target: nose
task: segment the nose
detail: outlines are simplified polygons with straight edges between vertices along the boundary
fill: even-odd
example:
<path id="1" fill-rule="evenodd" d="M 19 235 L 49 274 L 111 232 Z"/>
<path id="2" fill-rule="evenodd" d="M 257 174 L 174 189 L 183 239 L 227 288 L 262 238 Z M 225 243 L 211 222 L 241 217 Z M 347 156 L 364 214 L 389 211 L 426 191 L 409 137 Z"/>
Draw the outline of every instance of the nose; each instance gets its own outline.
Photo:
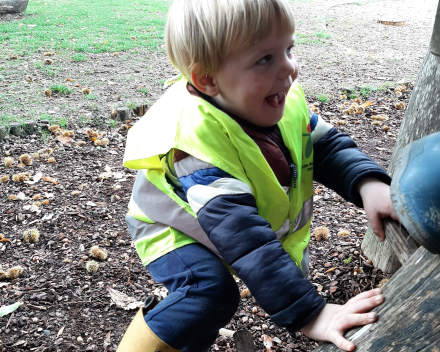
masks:
<path id="1" fill-rule="evenodd" d="M 279 71 L 278 78 L 278 79 L 283 80 L 290 77 L 292 79 L 292 83 L 295 80 L 298 75 L 298 68 L 297 63 L 294 57 L 293 56 L 285 55 L 281 66 Z"/>

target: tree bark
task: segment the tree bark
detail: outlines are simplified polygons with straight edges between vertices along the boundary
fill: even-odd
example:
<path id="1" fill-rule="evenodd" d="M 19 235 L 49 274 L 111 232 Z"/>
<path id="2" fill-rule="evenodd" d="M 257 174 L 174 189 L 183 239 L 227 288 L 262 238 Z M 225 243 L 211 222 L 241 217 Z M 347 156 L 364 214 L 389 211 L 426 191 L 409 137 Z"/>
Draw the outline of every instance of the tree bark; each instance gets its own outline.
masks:
<path id="1" fill-rule="evenodd" d="M 386 300 L 383 304 L 373 310 L 377 313 L 379 318 L 376 323 L 350 330 L 344 337 L 356 344 L 356 352 L 403 351 L 438 351 L 440 344 L 440 299 L 438 295 L 440 288 L 440 256 L 429 253 L 426 249 L 420 247 L 405 264 L 386 284 L 382 290 Z M 313 352 L 329 352 L 340 351 L 335 345 L 325 344 L 318 348 Z"/>
<path id="2" fill-rule="evenodd" d="M 427 53 L 418 74 L 417 82 L 406 111 L 393 152 L 390 164 L 387 172 L 392 176 L 395 169 L 397 157 L 403 147 L 412 142 L 433 133 L 440 131 L 440 84 L 440 57 L 432 54 L 429 49 Z M 394 273 L 400 266 L 400 262 L 387 242 L 380 243 L 369 227 L 362 245 L 362 249 L 367 256 L 371 259 L 375 266 L 385 272 Z M 440 19 L 439 8 L 437 12 L 438 15 L 435 24 L 433 38 L 440 40 Z"/>

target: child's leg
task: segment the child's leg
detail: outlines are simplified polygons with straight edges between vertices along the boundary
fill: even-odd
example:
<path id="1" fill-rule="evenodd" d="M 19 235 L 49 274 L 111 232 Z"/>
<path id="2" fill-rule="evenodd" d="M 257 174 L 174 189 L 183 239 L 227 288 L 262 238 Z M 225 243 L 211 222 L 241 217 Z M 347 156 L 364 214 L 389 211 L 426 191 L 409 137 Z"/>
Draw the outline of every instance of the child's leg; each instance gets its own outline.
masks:
<path id="1" fill-rule="evenodd" d="M 218 330 L 226 325 L 231 319 L 237 310 L 239 301 L 239 293 L 238 288 L 233 277 L 219 259 L 210 251 L 200 244 L 191 244 L 175 250 L 167 254 L 148 265 L 148 270 L 155 281 L 162 282 L 171 293 L 144 317 L 150 329 L 161 339 L 174 348 L 181 349 L 185 352 L 198 352 L 207 351 L 214 342 L 217 336 Z"/>

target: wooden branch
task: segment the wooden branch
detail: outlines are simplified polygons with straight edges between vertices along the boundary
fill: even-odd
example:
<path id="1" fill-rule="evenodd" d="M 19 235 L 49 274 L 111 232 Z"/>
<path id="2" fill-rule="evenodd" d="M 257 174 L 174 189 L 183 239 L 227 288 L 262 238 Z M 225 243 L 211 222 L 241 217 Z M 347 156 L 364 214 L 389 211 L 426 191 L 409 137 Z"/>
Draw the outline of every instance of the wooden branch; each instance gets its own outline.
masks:
<path id="1" fill-rule="evenodd" d="M 402 351 L 435 351 L 434 346 L 440 346 L 440 295 L 440 256 L 432 254 L 421 246 L 383 287 L 384 303 L 373 310 L 378 313 L 378 322 L 351 330 L 344 336 L 349 340 L 355 343 L 357 352 Z M 335 345 L 325 344 L 317 348 L 314 352 L 332 352 L 341 351 Z"/>
<path id="2" fill-rule="evenodd" d="M 247 330 L 238 330 L 233 336 L 233 338 L 236 345 L 236 351 L 239 352 L 255 352 L 255 348 L 252 334 Z"/>
<path id="3" fill-rule="evenodd" d="M 399 223 L 389 218 L 381 220 L 385 231 L 386 240 L 391 246 L 395 254 L 402 265 L 408 261 L 411 256 L 415 253 L 418 247 L 415 241 L 411 238 L 409 234 L 403 226 Z"/>

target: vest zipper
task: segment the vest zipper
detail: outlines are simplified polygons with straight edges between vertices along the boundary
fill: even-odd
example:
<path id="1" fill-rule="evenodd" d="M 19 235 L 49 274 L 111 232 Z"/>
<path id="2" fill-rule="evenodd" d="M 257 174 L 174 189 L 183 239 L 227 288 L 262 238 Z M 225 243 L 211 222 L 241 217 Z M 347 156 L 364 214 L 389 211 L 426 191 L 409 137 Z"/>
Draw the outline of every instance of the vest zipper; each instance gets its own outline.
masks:
<path id="1" fill-rule="evenodd" d="M 282 152 L 286 159 L 287 160 L 291 178 L 293 178 L 293 187 L 296 188 L 297 184 L 298 172 L 296 164 L 293 161 L 290 154 L 289 150 L 283 145 L 274 137 L 270 134 L 266 134 L 267 137 L 275 143 Z"/>

